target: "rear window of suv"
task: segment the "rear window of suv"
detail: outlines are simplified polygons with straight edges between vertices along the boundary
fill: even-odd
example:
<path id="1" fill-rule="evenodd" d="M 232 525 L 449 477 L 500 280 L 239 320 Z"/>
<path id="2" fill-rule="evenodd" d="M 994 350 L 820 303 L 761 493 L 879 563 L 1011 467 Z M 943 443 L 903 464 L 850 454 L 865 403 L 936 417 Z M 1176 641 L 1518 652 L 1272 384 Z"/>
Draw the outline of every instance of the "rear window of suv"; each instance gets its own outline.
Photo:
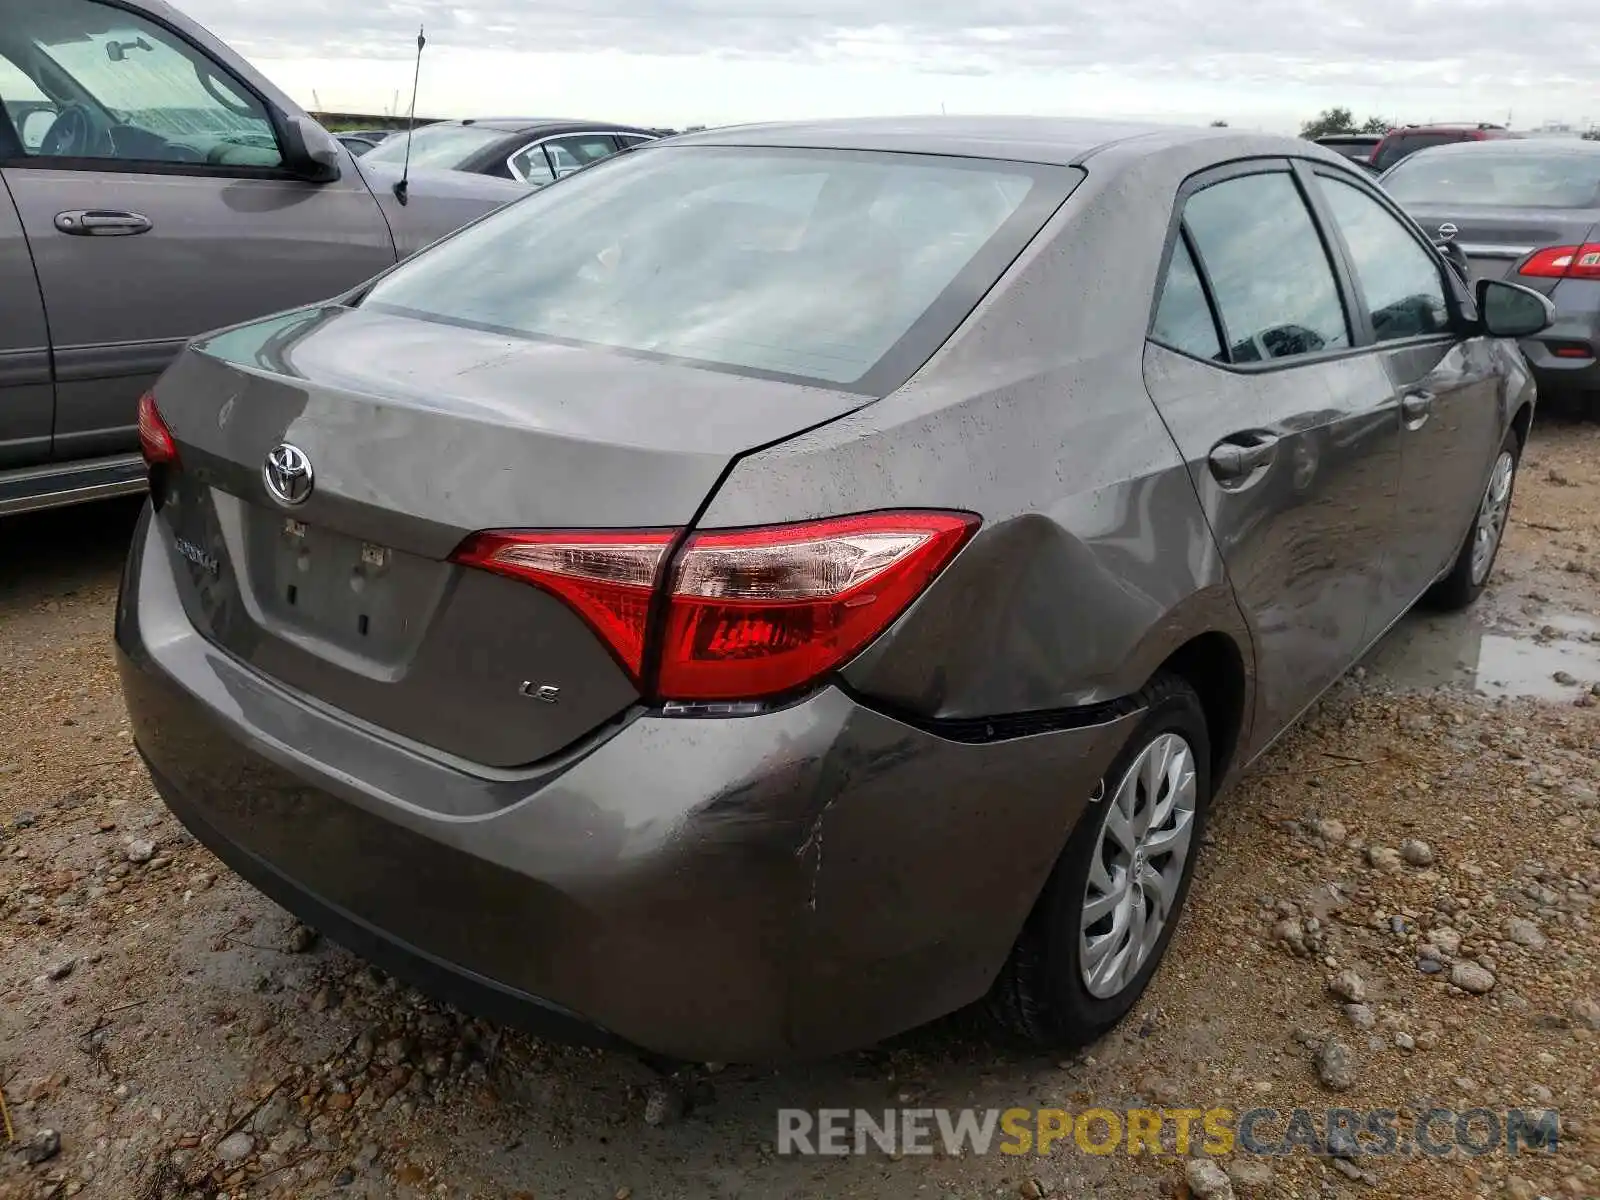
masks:
<path id="1" fill-rule="evenodd" d="M 1439 145 L 1453 144 L 1475 139 L 1476 135 L 1462 131 L 1437 131 L 1439 132 L 1400 134 L 1389 137 L 1382 143 L 1374 159 L 1374 166 L 1381 171 L 1420 150 Z"/>
<path id="2" fill-rule="evenodd" d="M 1555 208 L 1583 208 L 1600 206 L 1600 154 L 1557 150 L 1547 153 L 1522 150 L 1507 153 L 1488 146 L 1465 152 L 1417 156 L 1403 161 L 1384 179 L 1384 188 L 1400 204 L 1433 204 Z"/>
<path id="3" fill-rule="evenodd" d="M 533 194 L 417 256 L 375 284 L 362 304 L 415 317 L 512 335 L 592 346 L 881 395 L 903 383 L 955 329 L 1083 176 L 1071 167 L 870 152 L 709 147 L 660 147 L 618 156 Z"/>

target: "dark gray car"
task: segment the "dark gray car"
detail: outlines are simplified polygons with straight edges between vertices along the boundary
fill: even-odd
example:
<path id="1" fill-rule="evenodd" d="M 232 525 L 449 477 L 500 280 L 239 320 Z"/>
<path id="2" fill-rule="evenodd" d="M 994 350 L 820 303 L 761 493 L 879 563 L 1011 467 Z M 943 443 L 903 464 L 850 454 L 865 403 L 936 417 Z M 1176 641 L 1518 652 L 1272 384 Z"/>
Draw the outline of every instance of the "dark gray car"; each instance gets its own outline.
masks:
<path id="1" fill-rule="evenodd" d="M 1435 238 L 1453 240 L 1465 254 L 1474 278 L 1509 279 L 1547 294 L 1556 307 L 1552 327 L 1522 345 L 1541 387 L 1593 397 L 1600 392 L 1600 183 L 1600 143 L 1578 139 L 1530 138 L 1462 143 L 1423 151 L 1406 159 L 1382 176 L 1383 187 Z"/>
<path id="2" fill-rule="evenodd" d="M 667 131 L 639 128 L 604 121 L 514 117 L 441 121 L 418 128 L 410 137 L 409 149 L 405 135 L 390 140 L 373 152 L 369 160 L 398 166 L 406 159 L 438 169 L 467 172 L 524 183 L 539 188 L 631 147 L 661 137 Z"/>
<path id="3" fill-rule="evenodd" d="M 1549 319 L 1538 294 L 1492 281 L 1476 303 L 1423 236 L 1355 167 L 1298 139 L 1047 120 L 946 118 L 723 129 L 635 150 L 531 195 L 335 302 L 220 332 L 187 349 L 142 409 L 154 487 L 123 577 L 116 635 L 135 739 L 172 811 L 241 874 L 299 915 L 398 974 L 480 1011 L 693 1060 L 774 1059 L 857 1047 L 982 998 L 1012 1029 L 1046 1044 L 1095 1037 L 1133 1005 L 1173 936 L 1211 800 L 1421 596 L 1462 606 L 1484 586 L 1499 542 L 1534 393 L 1513 337 Z"/>
<path id="4" fill-rule="evenodd" d="M 141 489 L 145 485 L 134 422 L 137 399 L 189 338 L 209 329 L 319 300 L 357 285 L 411 252 L 526 191 L 511 182 L 422 169 L 412 172 L 404 204 L 395 192 L 401 168 L 364 168 L 304 112 L 225 46 L 160 0 L 0 0 L 0 515 Z"/>

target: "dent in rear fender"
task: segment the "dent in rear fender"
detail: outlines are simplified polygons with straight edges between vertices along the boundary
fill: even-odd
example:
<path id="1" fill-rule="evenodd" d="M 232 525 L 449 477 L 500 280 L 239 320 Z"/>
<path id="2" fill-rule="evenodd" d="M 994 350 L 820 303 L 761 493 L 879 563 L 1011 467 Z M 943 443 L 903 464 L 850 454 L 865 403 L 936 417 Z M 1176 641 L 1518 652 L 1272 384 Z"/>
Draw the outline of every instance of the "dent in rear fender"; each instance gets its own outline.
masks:
<path id="1" fill-rule="evenodd" d="M 916 604 L 843 672 L 852 687 L 921 717 L 995 716 L 1096 703 L 1136 692 L 1166 655 L 1196 634 L 1218 629 L 1231 637 L 1250 671 L 1251 646 L 1187 471 L 1144 386 L 1140 360 L 1176 187 L 1214 153 L 1198 146 L 1157 156 L 1097 154 L 1083 183 L 946 346 L 901 390 L 818 429 L 736 461 L 700 520 L 703 527 L 739 526 L 899 507 L 955 508 L 980 514 L 984 527 Z"/>
<path id="2" fill-rule="evenodd" d="M 1137 692 L 1165 657 L 1191 637 L 1215 629 L 1231 634 L 1248 665 L 1248 639 L 1190 479 L 1138 376 L 1110 358 L 1091 358 L 966 396 L 958 379 L 898 394 L 813 433 L 739 461 L 713 500 L 703 526 L 733 526 L 896 507 L 958 508 L 983 515 L 985 526 L 907 613 L 844 669 L 852 688 L 910 714 L 936 718 L 997 716 L 1099 703 Z"/>
<path id="3" fill-rule="evenodd" d="M 941 1016 L 980 997 L 991 986 L 1102 774 L 1144 713 L 1140 709 L 1094 726 L 976 746 L 937 739 L 868 709 L 856 708 L 816 776 L 825 798 L 799 851 L 810 878 L 804 951 L 795 961 L 792 987 L 793 1041 L 819 1049 L 847 1047 L 853 1030 L 901 1030 Z"/>

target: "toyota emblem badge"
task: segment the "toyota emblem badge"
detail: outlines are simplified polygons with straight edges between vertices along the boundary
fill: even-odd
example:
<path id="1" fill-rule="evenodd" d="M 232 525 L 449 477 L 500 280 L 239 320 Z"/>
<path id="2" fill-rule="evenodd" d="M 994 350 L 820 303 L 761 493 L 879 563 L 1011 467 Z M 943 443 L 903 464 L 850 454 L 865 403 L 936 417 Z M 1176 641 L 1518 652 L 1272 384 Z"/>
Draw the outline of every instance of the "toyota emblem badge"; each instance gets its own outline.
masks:
<path id="1" fill-rule="evenodd" d="M 288 507 L 300 506 L 309 498 L 313 489 L 314 477 L 310 460 L 304 451 L 292 444 L 281 443 L 268 454 L 262 473 L 265 488 L 277 502 Z"/>

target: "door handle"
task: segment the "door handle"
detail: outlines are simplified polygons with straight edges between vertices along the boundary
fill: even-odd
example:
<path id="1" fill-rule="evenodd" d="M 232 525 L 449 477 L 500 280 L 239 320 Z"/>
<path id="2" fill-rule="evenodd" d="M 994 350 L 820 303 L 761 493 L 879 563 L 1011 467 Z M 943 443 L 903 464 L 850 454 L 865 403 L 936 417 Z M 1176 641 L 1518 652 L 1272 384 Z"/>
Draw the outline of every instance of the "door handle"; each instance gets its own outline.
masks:
<path id="1" fill-rule="evenodd" d="M 1401 408 L 1406 423 L 1419 423 L 1425 420 L 1431 413 L 1435 398 L 1431 392 L 1421 390 L 1406 393 L 1401 400 Z"/>
<path id="2" fill-rule="evenodd" d="M 1213 475 L 1221 482 L 1235 482 L 1245 479 L 1275 458 L 1279 439 L 1276 435 L 1261 433 L 1250 433 L 1226 440 L 1214 447 L 1209 456 L 1209 463 Z"/>
<path id="3" fill-rule="evenodd" d="M 59 232 L 79 236 L 127 236 L 145 233 L 152 229 L 152 223 L 147 217 L 134 212 L 110 210 L 72 210 L 57 214 L 54 223 Z"/>

